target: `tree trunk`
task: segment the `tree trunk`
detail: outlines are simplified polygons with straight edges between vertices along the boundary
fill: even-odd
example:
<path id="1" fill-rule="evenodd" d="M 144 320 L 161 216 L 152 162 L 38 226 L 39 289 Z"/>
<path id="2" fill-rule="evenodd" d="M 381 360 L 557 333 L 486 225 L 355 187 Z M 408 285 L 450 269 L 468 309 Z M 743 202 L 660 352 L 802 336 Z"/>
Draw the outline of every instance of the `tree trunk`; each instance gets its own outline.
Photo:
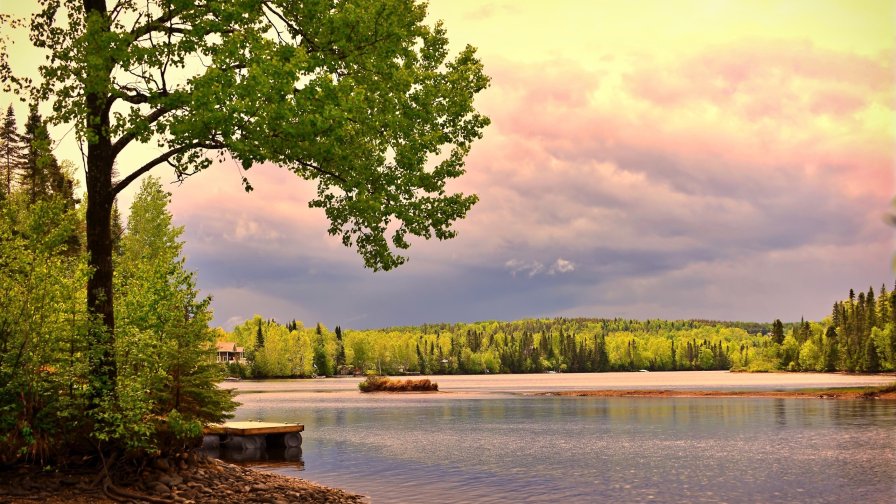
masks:
<path id="1" fill-rule="evenodd" d="M 112 183 L 112 175 L 114 159 L 109 129 L 108 90 L 103 84 L 108 82 L 112 64 L 108 60 L 87 65 L 85 80 L 87 84 L 85 103 L 87 110 L 88 143 L 86 184 L 88 196 L 86 218 L 88 264 L 92 270 L 87 286 L 87 307 L 94 319 L 90 333 L 91 407 L 100 406 L 100 399 L 114 395 L 117 375 L 114 347 L 113 274 L 112 253 L 111 214 L 115 196 Z M 88 29 L 109 30 L 105 0 L 83 0 L 88 19 Z M 88 42 L 88 51 L 98 55 L 110 53 L 107 47 L 89 47 L 99 43 L 101 38 L 95 36 Z M 102 20 L 97 27 L 97 18 L 90 19 L 98 14 Z"/>
<path id="2" fill-rule="evenodd" d="M 87 305 L 91 315 L 95 317 L 95 324 L 91 329 L 91 375 L 94 381 L 92 399 L 96 400 L 114 391 L 117 372 L 114 353 L 113 265 L 112 258 L 111 214 L 114 198 L 112 193 L 110 143 L 107 138 L 88 146 L 88 161 L 87 186 L 88 196 L 86 220 L 88 263 L 92 271 L 87 284 Z"/>

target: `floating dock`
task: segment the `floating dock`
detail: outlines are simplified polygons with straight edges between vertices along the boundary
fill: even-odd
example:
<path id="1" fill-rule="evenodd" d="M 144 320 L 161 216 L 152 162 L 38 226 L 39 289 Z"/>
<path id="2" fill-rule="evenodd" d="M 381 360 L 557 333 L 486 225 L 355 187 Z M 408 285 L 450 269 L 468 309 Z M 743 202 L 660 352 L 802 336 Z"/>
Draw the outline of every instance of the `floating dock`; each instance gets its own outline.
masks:
<path id="1" fill-rule="evenodd" d="M 268 448 L 291 449 L 301 449 L 304 426 L 300 424 L 247 421 L 243 422 L 228 422 L 210 425 L 204 430 L 203 447 L 207 449 L 225 448 L 227 450 L 264 450 Z"/>
<path id="2" fill-rule="evenodd" d="M 266 422 L 246 421 L 241 422 L 226 422 L 223 424 L 213 424 L 208 426 L 205 430 L 205 434 L 223 434 L 243 436 L 262 435 L 276 434 L 299 433 L 304 432 L 304 426 L 300 424 Z"/>

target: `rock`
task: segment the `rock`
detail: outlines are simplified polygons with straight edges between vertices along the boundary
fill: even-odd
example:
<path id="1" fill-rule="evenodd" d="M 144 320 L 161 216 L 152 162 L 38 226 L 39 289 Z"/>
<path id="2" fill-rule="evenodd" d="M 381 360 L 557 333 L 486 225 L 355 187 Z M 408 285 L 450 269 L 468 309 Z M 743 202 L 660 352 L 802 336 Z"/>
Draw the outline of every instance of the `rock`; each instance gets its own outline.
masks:
<path id="1" fill-rule="evenodd" d="M 153 462 L 152 466 L 157 469 L 162 471 L 166 471 L 170 470 L 170 466 L 166 458 L 156 458 Z"/>
<path id="2" fill-rule="evenodd" d="M 160 495 L 166 495 L 170 493 L 170 488 L 163 483 L 159 481 L 154 481 L 147 484 L 147 489 L 153 493 Z"/>

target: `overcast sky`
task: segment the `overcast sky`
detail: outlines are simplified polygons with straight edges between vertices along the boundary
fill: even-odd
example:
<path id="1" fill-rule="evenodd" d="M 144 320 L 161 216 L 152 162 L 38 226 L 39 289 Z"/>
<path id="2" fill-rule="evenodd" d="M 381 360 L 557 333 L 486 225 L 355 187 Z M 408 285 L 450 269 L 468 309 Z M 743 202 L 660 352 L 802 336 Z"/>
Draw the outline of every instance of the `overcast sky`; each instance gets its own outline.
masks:
<path id="1" fill-rule="evenodd" d="M 215 323 L 228 328 L 254 315 L 351 328 L 549 316 L 653 318 L 700 318 L 755 321 L 821 319 L 850 288 L 892 287 L 893 230 L 882 221 L 893 195 L 896 160 L 896 47 L 896 8 L 894 2 L 826 1 L 641 1 L 483 1 L 431 0 L 431 19 L 443 19 L 455 50 L 468 43 L 476 46 L 493 83 L 476 103 L 493 121 L 467 158 L 467 174 L 450 187 L 479 195 L 480 201 L 458 227 L 459 237 L 447 242 L 413 242 L 409 263 L 393 272 L 366 271 L 359 256 L 327 235 L 324 213 L 306 208 L 314 187 L 276 166 L 255 166 L 247 174 L 256 191 L 243 193 L 237 168 L 228 162 L 171 188 L 176 223 L 185 226 L 186 255 L 203 291 L 214 296 Z"/>

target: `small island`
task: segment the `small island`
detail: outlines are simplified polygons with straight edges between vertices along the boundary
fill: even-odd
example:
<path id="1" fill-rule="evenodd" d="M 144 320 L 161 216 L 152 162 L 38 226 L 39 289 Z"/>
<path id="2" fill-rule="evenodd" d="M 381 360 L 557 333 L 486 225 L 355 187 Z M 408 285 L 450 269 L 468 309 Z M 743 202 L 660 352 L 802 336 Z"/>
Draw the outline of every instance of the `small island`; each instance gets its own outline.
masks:
<path id="1" fill-rule="evenodd" d="M 370 376 L 357 385 L 362 393 L 379 392 L 438 392 L 438 384 L 427 379 L 413 379 L 399 380 L 393 379 L 383 376 Z"/>

